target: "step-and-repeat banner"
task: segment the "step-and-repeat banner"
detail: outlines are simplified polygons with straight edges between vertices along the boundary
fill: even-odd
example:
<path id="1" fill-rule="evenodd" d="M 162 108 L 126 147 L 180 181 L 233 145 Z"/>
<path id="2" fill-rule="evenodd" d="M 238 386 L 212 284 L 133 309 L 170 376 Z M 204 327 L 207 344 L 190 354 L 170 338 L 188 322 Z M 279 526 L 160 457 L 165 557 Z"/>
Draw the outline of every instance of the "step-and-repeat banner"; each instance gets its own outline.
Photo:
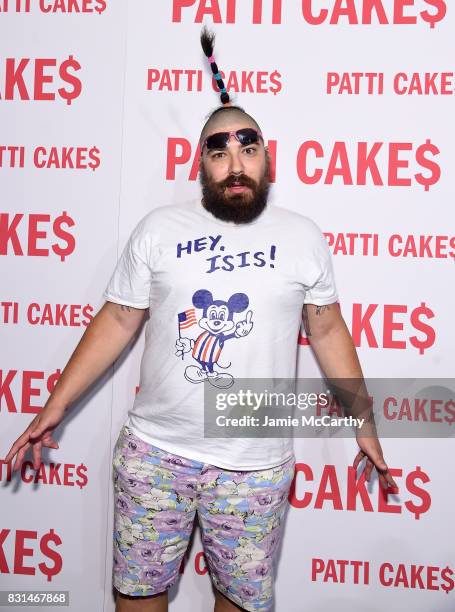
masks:
<path id="1" fill-rule="evenodd" d="M 142 216 L 155 207 L 188 200 L 198 195 L 197 140 L 207 114 L 220 103 L 215 84 L 198 40 L 204 22 L 217 33 L 216 57 L 231 97 L 260 122 L 276 168 L 271 202 L 311 217 L 324 232 L 332 253 L 342 312 L 356 345 L 365 376 L 380 378 L 439 378 L 452 376 L 455 241 L 453 172 L 455 149 L 453 118 L 455 5 L 437 0 L 0 0 L 0 235 L 1 275 L 0 456 L 4 457 L 11 444 L 44 405 L 72 351 L 103 302 L 102 294 L 130 232 Z M 295 439 L 297 465 L 277 568 L 276 605 L 277 612 L 384 611 L 440 612 L 454 610 L 455 556 L 452 528 L 455 503 L 452 438 L 383 438 L 385 458 L 400 489 L 396 494 L 382 493 L 376 476 L 368 484 L 353 475 L 351 465 L 358 448 L 353 438 Z M 72 409 L 56 435 L 60 449 L 45 450 L 38 470 L 27 456 L 19 473 L 0 461 L 0 590 L 70 591 L 69 610 L 113 611 L 112 568 L 113 493 L 111 460 L 114 444 L 137 390 L 144 329 L 110 370 Z M 169 591 L 173 611 L 211 610 L 214 600 L 198 529 L 181 569 L 181 581 Z M 400 423 L 420 420 L 454 422 L 453 400 L 441 406 L 428 394 L 420 404 L 397 396 L 385 416 Z M 299 343 L 298 373 L 302 378 L 322 376 L 302 328 Z"/>

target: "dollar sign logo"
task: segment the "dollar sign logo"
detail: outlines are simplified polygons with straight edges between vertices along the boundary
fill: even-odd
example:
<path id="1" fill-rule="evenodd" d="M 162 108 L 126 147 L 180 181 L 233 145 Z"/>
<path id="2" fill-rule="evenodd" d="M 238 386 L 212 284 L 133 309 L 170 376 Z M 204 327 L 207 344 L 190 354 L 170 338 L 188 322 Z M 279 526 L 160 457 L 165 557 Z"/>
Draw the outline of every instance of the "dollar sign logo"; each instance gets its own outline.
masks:
<path id="1" fill-rule="evenodd" d="M 411 322 L 414 327 L 420 331 L 426 333 L 426 340 L 421 340 L 415 336 L 410 337 L 410 342 L 414 347 L 419 349 L 420 355 L 424 354 L 424 351 L 434 344 L 435 340 L 435 331 L 431 326 L 424 323 L 420 320 L 420 316 L 425 316 L 428 318 L 434 318 L 434 313 L 431 309 L 427 308 L 425 303 L 423 301 L 420 306 L 414 309 L 411 313 Z"/>
<path id="2" fill-rule="evenodd" d="M 93 171 L 99 167 L 100 163 L 100 157 L 99 159 L 100 150 L 95 146 L 89 150 L 89 156 L 91 160 L 88 164 L 88 165 L 92 170 Z"/>
<path id="3" fill-rule="evenodd" d="M 421 513 L 427 512 L 431 505 L 431 497 L 428 492 L 420 487 L 416 486 L 415 481 L 420 480 L 425 483 L 429 482 L 431 480 L 426 473 L 421 470 L 420 466 L 417 466 L 415 470 L 409 473 L 406 479 L 406 485 L 409 492 L 419 497 L 421 501 L 421 505 L 419 506 L 410 501 L 406 501 L 404 505 L 409 511 L 415 515 L 415 519 L 419 521 Z"/>
<path id="4" fill-rule="evenodd" d="M 59 88 L 58 92 L 62 98 L 66 99 L 67 104 L 70 105 L 73 99 L 77 98 L 80 94 L 82 87 L 81 81 L 74 75 L 68 72 L 68 69 L 79 70 L 81 69 L 81 65 L 71 56 L 60 65 L 59 72 L 60 77 L 74 87 L 70 92 L 63 88 Z"/>
<path id="5" fill-rule="evenodd" d="M 430 24 L 430 28 L 433 29 L 436 22 L 441 21 L 445 17 L 447 9 L 444 0 L 426 0 L 427 3 L 435 7 L 437 11 L 434 15 L 430 14 L 427 10 L 420 12 L 421 18 Z"/>
<path id="6" fill-rule="evenodd" d="M 61 261 L 64 261 L 65 257 L 73 252 L 75 247 L 75 240 L 73 235 L 69 233 L 62 230 L 62 225 L 65 224 L 71 227 L 75 225 L 74 221 L 71 217 L 67 215 L 66 211 L 63 211 L 63 214 L 56 218 L 53 224 L 53 229 L 56 236 L 65 239 L 67 243 L 65 248 L 57 244 L 53 244 L 52 247 L 53 251 L 60 256 Z"/>
<path id="7" fill-rule="evenodd" d="M 62 565 L 62 559 L 60 554 L 48 546 L 49 542 L 52 542 L 57 545 L 61 545 L 62 541 L 59 536 L 55 534 L 53 529 L 49 529 L 51 530 L 43 536 L 40 541 L 40 549 L 42 553 L 51 559 L 54 563 L 53 567 L 49 567 L 43 562 L 38 566 L 42 573 L 47 576 L 47 581 L 51 581 L 53 576 L 57 575 L 61 571 Z"/>
<path id="8" fill-rule="evenodd" d="M 432 160 L 426 158 L 424 153 L 428 151 L 434 155 L 440 154 L 440 150 L 427 139 L 425 144 L 419 146 L 416 152 L 416 161 L 425 168 L 431 170 L 431 175 L 428 177 L 423 176 L 421 172 L 415 175 L 415 179 L 419 184 L 424 185 L 425 191 L 429 191 L 430 185 L 434 185 L 440 178 L 441 174 L 440 166 Z"/>
<path id="9" fill-rule="evenodd" d="M 276 70 L 270 74 L 270 79 L 273 85 L 271 86 L 270 87 L 270 91 L 275 95 L 280 92 L 282 88 L 282 84 L 279 79 L 281 79 L 281 73 Z"/>
<path id="10" fill-rule="evenodd" d="M 80 488 L 81 489 L 85 486 L 86 486 L 88 479 L 86 475 L 87 467 L 82 463 L 76 468 L 76 472 L 80 479 L 76 481 L 76 483 Z"/>

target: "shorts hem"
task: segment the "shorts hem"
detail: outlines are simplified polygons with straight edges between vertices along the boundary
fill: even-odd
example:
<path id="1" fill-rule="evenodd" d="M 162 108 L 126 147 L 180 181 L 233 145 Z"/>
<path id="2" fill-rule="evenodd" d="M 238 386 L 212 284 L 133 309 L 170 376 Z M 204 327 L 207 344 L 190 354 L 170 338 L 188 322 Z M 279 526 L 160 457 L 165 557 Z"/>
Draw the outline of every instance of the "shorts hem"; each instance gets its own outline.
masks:
<path id="1" fill-rule="evenodd" d="M 114 580 L 112 583 L 113 587 L 122 594 L 128 596 L 137 598 L 138 597 L 147 597 L 164 593 L 170 589 L 173 585 L 177 583 L 179 578 L 177 577 L 171 582 L 162 590 L 157 591 L 153 589 L 153 587 L 148 588 L 143 592 L 139 594 L 135 594 L 128 591 L 128 587 L 124 587 L 123 585 L 119 586 L 121 584 Z"/>

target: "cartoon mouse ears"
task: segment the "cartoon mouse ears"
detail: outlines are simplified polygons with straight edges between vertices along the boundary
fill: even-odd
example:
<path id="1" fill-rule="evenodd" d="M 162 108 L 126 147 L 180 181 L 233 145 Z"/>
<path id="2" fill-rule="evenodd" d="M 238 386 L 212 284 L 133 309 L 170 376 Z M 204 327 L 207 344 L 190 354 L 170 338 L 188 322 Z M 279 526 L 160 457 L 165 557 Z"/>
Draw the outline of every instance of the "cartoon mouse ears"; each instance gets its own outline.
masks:
<path id="1" fill-rule="evenodd" d="M 247 295 L 243 293 L 234 293 L 226 303 L 230 313 L 237 313 L 242 312 L 249 306 L 249 300 Z M 193 294 L 192 301 L 193 304 L 196 308 L 205 309 L 213 303 L 219 300 L 214 300 L 211 292 L 205 289 L 200 289 Z"/>
<path id="2" fill-rule="evenodd" d="M 236 293 L 231 296 L 228 301 L 228 308 L 230 312 L 234 312 L 238 313 L 243 311 L 247 308 L 249 304 L 249 300 L 246 294 L 242 293 Z"/>

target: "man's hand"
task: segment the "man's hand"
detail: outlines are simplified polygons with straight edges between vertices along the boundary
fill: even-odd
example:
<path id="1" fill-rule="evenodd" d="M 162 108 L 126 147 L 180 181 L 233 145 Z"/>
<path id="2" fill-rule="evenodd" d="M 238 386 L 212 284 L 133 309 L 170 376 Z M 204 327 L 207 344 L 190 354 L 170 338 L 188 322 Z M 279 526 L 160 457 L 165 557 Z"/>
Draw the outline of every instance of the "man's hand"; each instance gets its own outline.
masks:
<path id="1" fill-rule="evenodd" d="M 366 457 L 366 463 L 363 471 L 365 475 L 366 480 L 370 481 L 371 472 L 374 466 L 378 473 L 378 478 L 382 487 L 387 490 L 390 487 L 398 489 L 398 486 L 391 475 L 383 457 L 382 449 L 378 438 L 374 436 L 366 437 L 357 436 L 357 442 L 360 448 L 360 450 L 354 459 L 353 466 L 356 470 L 361 461 Z"/>
<path id="2" fill-rule="evenodd" d="M 11 461 L 17 455 L 15 463 L 13 467 L 13 471 L 19 470 L 27 450 L 32 446 L 33 462 L 34 469 L 38 471 L 41 461 L 41 450 L 43 446 L 51 448 L 58 449 L 59 445 L 52 437 L 53 431 L 58 424 L 63 420 L 65 413 L 65 409 L 55 406 L 48 405 L 33 419 L 23 434 L 16 439 L 3 461 L 7 463 Z"/>
<path id="3" fill-rule="evenodd" d="M 58 445 L 52 437 L 54 429 L 62 420 L 68 407 L 85 392 L 108 367 L 112 365 L 139 329 L 147 309 L 140 309 L 107 301 L 86 328 L 82 337 L 60 376 L 45 406 L 14 443 L 3 461 L 8 463 L 16 457 L 13 470 L 18 470 L 28 449 L 32 447 L 34 469 L 38 469 L 41 462 L 41 448 L 45 446 L 57 449 Z"/>

